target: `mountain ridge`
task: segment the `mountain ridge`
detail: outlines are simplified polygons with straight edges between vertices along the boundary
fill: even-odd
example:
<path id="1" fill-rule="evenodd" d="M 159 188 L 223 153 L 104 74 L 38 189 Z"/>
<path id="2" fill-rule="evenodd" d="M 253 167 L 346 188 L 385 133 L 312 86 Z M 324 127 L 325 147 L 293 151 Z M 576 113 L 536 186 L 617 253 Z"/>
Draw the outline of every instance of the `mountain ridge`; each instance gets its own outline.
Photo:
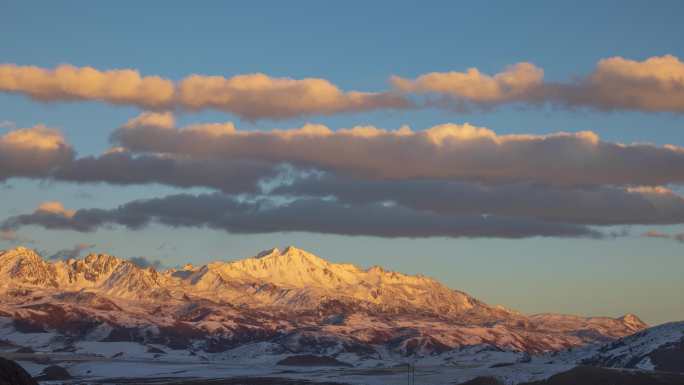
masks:
<path id="1" fill-rule="evenodd" d="M 135 330 L 139 338 L 151 338 L 167 343 L 180 337 L 187 346 L 206 345 L 207 338 L 213 341 L 210 349 L 220 349 L 237 344 L 287 337 L 305 341 L 312 346 L 302 348 L 315 351 L 331 344 L 341 349 L 360 349 L 367 352 L 382 346 L 404 354 L 427 354 L 455 347 L 486 343 L 503 348 L 533 352 L 552 351 L 585 344 L 609 341 L 638 331 L 648 326 L 630 313 L 621 317 L 585 317 L 551 314 L 527 315 L 499 306 L 491 306 L 461 291 L 452 289 L 429 277 L 392 272 L 376 266 L 366 269 L 350 264 L 333 263 L 291 245 L 284 250 L 270 249 L 248 258 L 234 261 L 216 261 L 203 265 L 158 271 L 152 267 L 142 268 L 129 261 L 110 255 L 92 253 L 82 258 L 48 263 L 33 250 L 21 248 L 0 252 L 0 313 L 41 330 L 74 331 L 67 324 L 53 324 L 43 315 L 48 305 L 52 312 L 64 311 L 66 319 L 72 313 L 90 321 L 95 329 L 107 324 L 107 330 Z M 157 336 L 144 336 L 144 330 L 154 325 Z M 189 335 L 178 337 L 179 329 Z"/>

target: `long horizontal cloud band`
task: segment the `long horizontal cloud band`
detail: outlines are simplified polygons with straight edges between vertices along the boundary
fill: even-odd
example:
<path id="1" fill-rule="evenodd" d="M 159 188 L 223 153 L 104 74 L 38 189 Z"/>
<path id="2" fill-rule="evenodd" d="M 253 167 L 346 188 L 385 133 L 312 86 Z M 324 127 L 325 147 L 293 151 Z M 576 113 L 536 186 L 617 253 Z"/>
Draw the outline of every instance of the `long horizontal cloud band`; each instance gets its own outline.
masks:
<path id="1" fill-rule="evenodd" d="M 171 114 L 144 113 L 117 130 L 112 136 L 115 142 L 135 152 L 167 153 L 202 159 L 252 159 L 277 163 L 283 162 L 367 178 L 384 179 L 458 179 L 488 183 L 506 183 L 522 181 L 558 185 L 658 185 L 684 182 L 684 147 L 635 144 L 627 145 L 601 141 L 597 134 L 587 131 L 572 133 L 563 132 L 545 135 L 499 135 L 491 130 L 466 124 L 444 124 L 421 131 L 413 131 L 406 127 L 393 131 L 366 126 L 334 131 L 323 125 L 306 125 L 297 129 L 262 131 L 237 130 L 232 123 L 194 125 L 183 128 L 176 128 Z"/>
<path id="2" fill-rule="evenodd" d="M 327 234 L 358 235 L 385 237 L 488 237 L 519 238 L 537 236 L 576 237 L 601 238 L 601 233 L 583 226 L 516 218 L 490 217 L 481 215 L 453 216 L 422 212 L 399 206 L 389 206 L 382 204 L 348 205 L 333 201 L 320 199 L 302 199 L 278 205 L 268 201 L 244 202 L 233 197 L 217 194 L 192 195 L 184 194 L 153 199 L 134 201 L 111 210 L 95 209 L 67 210 L 57 202 L 50 202 L 41 206 L 33 213 L 7 218 L 0 227 L 4 231 L 15 230 L 23 226 L 36 225 L 51 229 L 66 229 L 87 232 L 112 224 L 121 225 L 131 229 L 138 229 L 154 222 L 176 227 L 205 227 L 235 233 L 264 233 L 301 231 Z"/>
<path id="3" fill-rule="evenodd" d="M 132 105 L 155 110 L 182 108 L 188 110 L 214 109 L 229 112 L 248 119 L 272 118 L 278 119 L 312 115 L 327 115 L 383 109 L 401 109 L 428 106 L 475 106 L 488 107 L 513 103 L 534 105 L 547 104 L 575 107 L 580 106 L 606 110 L 618 109 L 651 112 L 684 112 L 684 63 L 674 56 L 666 55 L 638 61 L 617 57 L 600 60 L 593 72 L 584 75 L 570 74 L 576 80 L 564 82 L 544 81 L 544 70 L 528 62 L 513 64 L 498 74 L 488 75 L 473 67 L 465 71 L 437 72 L 420 75 L 413 79 L 396 76 L 389 78 L 392 87 L 389 91 L 373 92 L 343 91 L 327 80 L 318 78 L 295 79 L 270 77 L 264 74 L 239 75 L 228 78 L 220 76 L 191 75 L 179 81 L 175 81 L 157 76 L 141 76 L 138 71 L 129 69 L 100 70 L 89 67 L 59 66 L 54 69 L 0 63 L 0 91 L 24 94 L 34 99 L 44 101 L 100 101 L 115 104 Z M 439 100 L 429 99 L 425 102 L 418 101 L 420 95 L 437 95 Z"/>
<path id="4" fill-rule="evenodd" d="M 543 70 L 530 63 L 517 63 L 494 75 L 487 75 L 472 67 L 464 72 L 437 72 L 421 75 L 414 79 L 408 79 L 394 76 L 391 80 L 395 87 L 405 93 L 440 95 L 461 106 L 493 106 L 510 103 L 524 103 L 532 105 L 547 103 L 563 106 L 578 107 L 589 107 L 606 110 L 633 110 L 649 112 L 684 112 L 684 63 L 672 55 L 652 57 L 640 62 L 619 57 L 614 57 L 601 60 L 593 72 L 572 82 L 545 82 Z M 444 103 L 444 99 L 437 102 Z"/>
<path id="5" fill-rule="evenodd" d="M 639 187 L 627 188 L 608 186 L 561 188 L 554 186 L 524 183 L 489 185 L 474 183 L 446 181 L 422 180 L 383 181 L 342 178 L 331 175 L 301 178 L 290 184 L 279 186 L 272 193 L 290 197 L 334 197 L 343 203 L 360 205 L 378 202 L 392 202 L 415 210 L 452 215 L 493 215 L 503 217 L 533 218 L 541 221 L 592 225 L 676 224 L 684 223 L 684 198 L 664 187 Z"/>
<path id="6" fill-rule="evenodd" d="M 371 93 L 352 91 L 347 93 L 325 79 L 316 78 L 296 79 L 271 77 L 264 74 L 250 74 L 231 77 L 191 75 L 178 82 L 156 76 L 141 76 L 137 70 L 123 69 L 103 71 L 88 67 L 79 67 L 64 65 L 49 69 L 32 66 L 21 66 L 3 63 L 0 67 L 0 91 L 24 94 L 38 101 L 98 101 L 123 105 L 133 105 L 148 109 L 168 109 L 181 108 L 188 110 L 215 109 L 229 112 L 248 119 L 269 118 L 287 118 L 305 115 L 324 115 L 380 109 L 408 108 L 413 104 L 405 97 L 394 92 Z"/>
<path id="7" fill-rule="evenodd" d="M 158 183 L 179 187 L 207 187 L 231 194 L 268 194 L 298 199 L 305 197 L 325 198 L 334 197 L 345 205 L 362 206 L 390 202 L 414 211 L 463 216 L 492 215 L 499 217 L 529 219 L 548 222 L 593 225 L 684 223 L 684 200 L 670 190 L 659 186 L 641 187 L 603 185 L 599 177 L 594 186 L 565 184 L 585 182 L 589 179 L 576 180 L 558 179 L 506 182 L 510 177 L 502 177 L 489 184 L 450 179 L 428 179 L 432 174 L 420 175 L 416 178 L 388 179 L 373 175 L 369 178 L 349 177 L 357 171 L 333 173 L 284 166 L 281 162 L 302 160 L 289 157 L 260 159 L 261 154 L 274 152 L 259 148 L 248 151 L 252 158 L 221 159 L 207 151 L 196 154 L 137 154 L 119 149 L 97 156 L 78 158 L 59 132 L 42 126 L 28 129 L 15 130 L 1 137 L 0 175 L 6 177 L 17 176 L 85 183 L 101 182 L 121 185 Z M 147 114 L 136 119 L 122 130 L 137 129 L 139 121 L 156 124 L 155 129 L 173 132 L 177 135 L 211 135 L 214 139 L 227 133 L 239 139 L 252 134 L 235 133 L 232 125 L 201 125 L 179 130 L 174 129 L 169 115 Z M 283 141 L 278 146 L 289 146 L 298 135 L 305 139 L 314 134 L 327 138 L 337 135 L 329 130 L 301 130 L 258 134 L 274 136 L 269 141 Z M 342 131 L 341 135 L 350 140 L 377 140 L 381 135 L 398 136 L 404 139 L 416 134 L 405 129 L 399 134 L 367 128 Z M 485 129 L 460 127 L 456 133 L 456 140 L 484 137 L 497 143 L 504 143 L 508 137 L 499 137 Z M 416 140 L 430 141 L 441 140 L 431 145 L 441 147 L 448 136 L 440 129 Z M 296 149 L 303 144 L 294 140 L 296 146 L 283 150 L 283 154 L 311 154 Z M 512 136 L 516 140 L 535 140 L 546 143 L 554 139 L 523 136 Z M 602 173 L 610 178 L 615 169 L 594 170 L 596 179 Z M 328 155 L 344 157 L 344 152 L 334 153 L 336 147 L 332 145 L 324 152 Z M 559 153 L 558 146 L 552 146 L 540 153 Z M 535 152 L 527 151 L 511 158 L 535 156 Z M 680 153 L 679 148 L 663 147 L 661 151 Z M 386 145 L 376 145 L 380 155 L 382 148 L 391 148 L 393 139 Z M 449 169 L 450 165 L 433 161 L 434 166 Z M 541 168 L 533 163 L 526 163 L 533 172 Z M 643 161 L 643 157 L 638 151 L 630 156 Z M 612 145 L 622 152 L 630 146 Z M 641 170 L 645 176 L 657 175 L 649 170 Z M 588 176 L 579 169 L 575 172 L 582 177 Z M 483 180 L 491 180 L 491 174 L 484 174 Z M 538 162 L 549 165 L 551 161 L 542 159 Z M 681 157 L 679 163 L 670 165 L 674 171 L 681 162 Z M 359 147 L 364 145 L 346 143 L 347 146 Z M 412 146 L 404 144 L 405 151 L 409 152 Z M 182 143 L 194 143 L 188 137 Z M 249 149 L 249 141 L 240 145 Z M 595 168 L 608 166 L 596 163 Z M 461 152 L 470 146 L 462 145 Z M 571 146 L 563 151 L 573 151 Z M 322 166 L 310 161 L 305 163 Z"/>
<path id="8" fill-rule="evenodd" d="M 264 178 L 272 178 L 280 173 L 275 169 L 284 162 L 300 167 L 334 171 L 338 174 L 359 176 L 369 179 L 427 179 L 464 180 L 488 183 L 509 183 L 524 182 L 562 186 L 585 185 L 658 185 L 684 183 L 684 148 L 643 144 L 626 145 L 602 141 L 592 132 L 560 133 L 545 135 L 499 135 L 488 129 L 465 125 L 446 124 L 421 131 L 412 131 L 407 128 L 393 131 L 364 127 L 333 131 L 324 126 L 307 125 L 299 129 L 262 132 L 236 130 L 232 124 L 202 124 L 179 129 L 174 127 L 172 115 L 146 113 L 115 132 L 115 139 L 132 151 L 115 151 L 95 157 L 75 158 L 75 152 L 58 131 L 42 126 L 12 131 L 0 137 L 0 180 L 15 176 L 43 177 L 80 182 L 106 182 L 118 184 L 145 183 L 162 183 L 181 187 L 204 186 L 228 192 L 255 192 L 255 187 L 244 188 Z"/>

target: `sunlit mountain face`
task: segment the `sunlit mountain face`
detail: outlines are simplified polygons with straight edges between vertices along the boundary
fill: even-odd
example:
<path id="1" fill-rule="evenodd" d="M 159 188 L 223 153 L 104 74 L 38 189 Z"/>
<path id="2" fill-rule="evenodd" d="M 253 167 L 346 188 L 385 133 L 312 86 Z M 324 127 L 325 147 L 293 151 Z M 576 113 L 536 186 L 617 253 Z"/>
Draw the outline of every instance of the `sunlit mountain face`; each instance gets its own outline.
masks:
<path id="1" fill-rule="evenodd" d="M 0 9 L 0 385 L 390 385 L 684 385 L 684 134 L 684 1 L 506 2 L 292 2 L 114 2 L 3 0 Z"/>
<path id="2" fill-rule="evenodd" d="M 199 267 L 190 266 L 159 272 L 110 255 L 92 254 L 83 258 L 49 263 L 30 249 L 20 248 L 3 252 L 0 256 L 4 295 L 1 311 L 22 329 L 40 331 L 55 330 L 63 335 L 61 348 L 70 349 L 80 340 L 125 341 L 160 344 L 169 347 L 219 353 L 247 344 L 267 343 L 284 352 L 290 349 L 310 353 L 358 354 L 360 359 L 379 359 L 386 353 L 399 356 L 428 356 L 468 345 L 488 344 L 499 348 L 531 353 L 540 353 L 611 340 L 643 330 L 647 325 L 631 314 L 615 319 L 602 317 L 590 318 L 552 314 L 526 315 L 500 306 L 492 307 L 462 292 L 451 289 L 433 279 L 387 271 L 378 266 L 365 270 L 351 264 L 335 264 L 295 247 L 288 247 L 282 252 L 277 249 L 267 250 L 254 257 L 232 262 L 215 262 Z"/>
<path id="3" fill-rule="evenodd" d="M 382 383 L 388 378 L 401 379 L 419 374 L 429 383 L 440 383 L 446 379 L 484 381 L 485 377 L 501 383 L 524 383 L 532 381 L 592 381 L 596 378 L 624 381 L 621 368 L 645 372 L 629 380 L 678 384 L 682 376 L 662 372 L 683 372 L 681 349 L 684 344 L 684 325 L 680 322 L 650 328 L 632 313 L 616 318 L 547 314 L 528 315 L 500 306 L 492 306 L 428 277 L 389 271 L 377 266 L 363 269 L 351 264 L 335 264 L 291 245 L 283 250 L 269 249 L 249 258 L 158 271 L 115 256 L 100 254 L 49 262 L 31 249 L 20 247 L 0 252 L 0 352 L 11 358 L 40 363 L 30 369 L 44 379 L 58 379 L 64 372 L 47 366 L 51 362 L 68 367 L 63 381 L 104 378 L 111 382 L 173 377 L 206 378 L 249 375 L 254 384 L 265 384 L 287 367 L 291 369 L 284 383 L 301 379 L 333 380 L 343 375 L 352 383 Z M 135 364 L 137 370 L 120 378 L 119 371 Z"/>
<path id="4" fill-rule="evenodd" d="M 0 252 L 1 336 L 8 350 L 57 354 L 97 355 L 124 360 L 144 360 L 154 367 L 171 357 L 175 360 L 230 362 L 248 365 L 258 362 L 276 367 L 280 364 L 313 365 L 324 356 L 323 366 L 363 367 L 392 366 L 399 362 L 449 362 L 461 360 L 479 360 L 491 365 L 507 360 L 528 361 L 532 356 L 551 357 L 569 349 L 605 343 L 643 330 L 648 326 L 632 314 L 617 318 L 546 314 L 528 315 L 500 306 L 491 306 L 463 292 L 452 289 L 431 278 L 388 271 L 376 266 L 364 270 L 354 265 L 333 263 L 291 245 L 283 250 L 269 249 L 247 259 L 158 271 L 152 267 L 142 268 L 130 261 L 103 254 L 90 254 L 82 258 L 48 263 L 33 250 L 22 247 Z M 564 365 L 576 358 L 563 358 Z"/>

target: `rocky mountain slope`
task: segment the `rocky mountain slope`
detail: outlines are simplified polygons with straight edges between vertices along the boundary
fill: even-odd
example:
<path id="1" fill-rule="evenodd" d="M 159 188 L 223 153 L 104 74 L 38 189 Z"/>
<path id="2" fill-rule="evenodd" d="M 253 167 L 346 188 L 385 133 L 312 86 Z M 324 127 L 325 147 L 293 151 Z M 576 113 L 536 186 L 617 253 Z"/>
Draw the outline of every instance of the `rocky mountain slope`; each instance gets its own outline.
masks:
<path id="1" fill-rule="evenodd" d="M 602 345 L 591 345 L 580 348 L 540 355 L 532 358 L 531 362 L 543 362 L 550 366 L 546 374 L 558 373 L 530 382 L 516 381 L 498 372 L 488 378 L 480 377 L 461 384 L 463 385 L 485 383 L 496 385 L 503 385 L 507 383 L 518 383 L 522 385 L 572 385 L 576 384 L 589 385 L 621 384 L 628 385 L 674 385 L 684 384 L 684 320 L 660 325 L 642 330 L 636 333 Z M 572 366 L 569 371 L 562 368 Z"/>
<path id="2" fill-rule="evenodd" d="M 239 261 L 210 263 L 199 267 L 190 266 L 159 272 L 152 268 L 141 268 L 127 260 L 103 254 L 91 254 L 82 259 L 48 262 L 32 250 L 21 248 L 0 252 L 0 318 L 6 327 L 20 333 L 52 333 L 53 337 L 42 344 L 44 349 L 73 350 L 79 341 L 137 342 L 196 352 L 219 353 L 247 346 L 250 352 L 340 355 L 351 354 L 366 359 L 376 359 L 388 356 L 413 357 L 429 356 L 465 346 L 485 344 L 496 348 L 533 353 L 561 350 L 565 348 L 609 341 L 635 333 L 647 327 L 634 315 L 617 318 L 598 317 L 590 318 L 549 314 L 528 316 L 506 308 L 490 306 L 462 292 L 451 289 L 428 277 L 407 275 L 375 267 L 364 269 L 348 264 L 334 264 L 293 246 L 283 250 L 273 249 Z"/>
<path id="3" fill-rule="evenodd" d="M 665 372 L 677 372 L 684 373 L 684 321 L 680 321 L 656 326 L 617 340 L 596 349 L 581 360 L 583 364 L 606 367 L 632 369 L 638 369 L 653 370 Z"/>

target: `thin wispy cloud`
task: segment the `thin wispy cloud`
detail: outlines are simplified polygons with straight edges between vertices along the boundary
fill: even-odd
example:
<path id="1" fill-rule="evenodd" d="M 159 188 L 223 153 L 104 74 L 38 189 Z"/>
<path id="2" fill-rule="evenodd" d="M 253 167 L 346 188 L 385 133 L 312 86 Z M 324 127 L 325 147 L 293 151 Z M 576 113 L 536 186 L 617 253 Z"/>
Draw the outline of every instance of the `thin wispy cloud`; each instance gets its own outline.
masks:
<path id="1" fill-rule="evenodd" d="M 3 120 L 1 121 L 0 122 L 0 129 L 16 129 L 16 123 L 13 122 L 8 120 Z"/>
<path id="2" fill-rule="evenodd" d="M 642 234 L 643 237 L 652 238 L 664 239 L 677 241 L 683 243 L 684 243 L 684 233 L 674 233 L 676 234 L 666 233 L 655 230 L 651 230 Z"/>
<path id="3" fill-rule="evenodd" d="M 142 256 L 136 256 L 138 257 L 133 257 L 129 258 L 129 261 L 142 268 L 151 268 L 158 269 L 163 266 L 162 262 L 160 260 L 156 259 L 152 259 Z"/>
<path id="4" fill-rule="evenodd" d="M 95 246 L 94 244 L 80 243 L 75 245 L 71 248 L 65 249 L 60 250 L 52 254 L 47 258 L 50 260 L 65 260 L 79 258 L 84 251 L 94 248 Z M 53 215 L 61 215 L 56 213 Z"/>
<path id="5" fill-rule="evenodd" d="M 19 234 L 13 230 L 0 230 L 0 242 L 3 242 L 11 244 L 31 244 L 36 242 L 32 239 Z"/>

